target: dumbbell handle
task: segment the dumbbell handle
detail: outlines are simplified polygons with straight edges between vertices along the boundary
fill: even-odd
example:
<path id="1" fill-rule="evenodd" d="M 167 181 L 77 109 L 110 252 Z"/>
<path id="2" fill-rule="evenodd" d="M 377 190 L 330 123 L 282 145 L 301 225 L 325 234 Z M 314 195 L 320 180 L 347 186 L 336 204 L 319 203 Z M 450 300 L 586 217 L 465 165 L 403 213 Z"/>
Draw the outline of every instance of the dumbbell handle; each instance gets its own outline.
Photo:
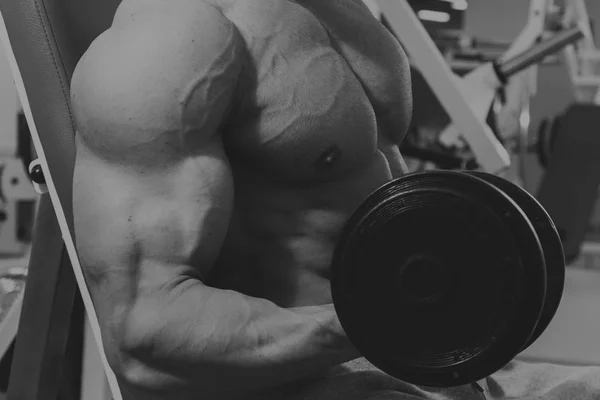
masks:
<path id="1" fill-rule="evenodd" d="M 584 33 L 579 25 L 560 32 L 548 39 L 540 42 L 527 50 L 512 58 L 496 65 L 496 70 L 501 80 L 505 80 L 511 76 L 542 60 L 547 56 L 556 52 L 564 47 L 581 39 L 584 37 Z"/>

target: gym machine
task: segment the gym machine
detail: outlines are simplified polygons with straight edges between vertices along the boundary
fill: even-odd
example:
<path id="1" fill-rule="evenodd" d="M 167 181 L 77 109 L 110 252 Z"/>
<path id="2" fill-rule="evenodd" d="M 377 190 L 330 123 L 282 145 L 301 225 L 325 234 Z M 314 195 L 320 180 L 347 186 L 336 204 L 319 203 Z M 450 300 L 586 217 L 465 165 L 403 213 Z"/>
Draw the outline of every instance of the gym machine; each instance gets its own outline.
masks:
<path id="1" fill-rule="evenodd" d="M 30 135 L 23 114 L 19 113 L 11 117 L 17 124 L 8 124 L 9 128 L 15 127 L 13 134 L 3 134 L 0 143 L 0 255 L 11 257 L 21 257 L 26 254 L 30 243 L 32 216 L 37 198 L 26 169 L 31 159 L 31 152 Z"/>
<path id="2" fill-rule="evenodd" d="M 567 260 L 572 263 L 578 256 L 595 203 L 600 182 L 600 169 L 598 153 L 600 137 L 594 131 L 600 124 L 597 102 L 600 98 L 600 53 L 595 47 L 591 23 L 584 0 L 568 0 L 560 7 L 552 0 L 534 0 L 530 2 L 528 23 L 505 53 L 496 61 L 484 64 L 458 79 L 407 2 L 379 0 L 380 9 L 391 29 L 402 42 L 413 64 L 450 118 L 450 123 L 439 132 L 428 133 L 443 151 L 434 151 L 426 146 L 418 149 L 421 155 L 449 169 L 479 169 L 501 175 L 510 164 L 508 142 L 512 139 L 519 162 L 519 176 L 525 176 L 525 155 L 532 150 L 537 153 L 541 164 L 547 166 L 537 197 L 553 217 L 563 238 Z M 537 89 L 537 65 L 547 56 L 563 50 L 564 58 L 575 93 L 576 102 L 562 117 L 545 122 L 532 146 L 529 133 L 529 104 Z M 511 132 L 494 131 L 488 122 L 491 110 L 497 103 L 498 93 L 501 88 L 504 96 L 501 125 L 515 127 L 516 138 L 510 138 Z M 404 145 L 404 154 L 410 155 L 413 148 L 407 147 L 411 142 L 410 135 Z M 548 166 L 550 157 L 554 160 Z"/>
<path id="3" fill-rule="evenodd" d="M 33 225 L 37 197 L 26 170 L 32 158 L 31 136 L 25 118 L 18 106 L 18 100 L 12 77 L 8 68 L 8 63 L 2 58 L 5 73 L 0 78 L 0 85 L 3 89 L 0 116 L 3 128 L 0 140 L 0 361 L 0 371 L 3 377 L 8 375 L 10 359 L 10 353 L 17 331 L 22 304 Z M 6 385 L 4 379 L 0 379 L 0 387 L 5 391 Z"/>
<path id="4" fill-rule="evenodd" d="M 579 257 L 586 240 L 594 211 L 597 207 L 598 193 L 600 186 L 600 136 L 597 131 L 600 123 L 600 52 L 597 48 L 592 33 L 592 27 L 584 0 L 566 0 L 559 15 L 563 26 L 578 22 L 588 32 L 575 45 L 567 46 L 564 51 L 565 62 L 573 92 L 574 101 L 561 115 L 545 119 L 539 126 L 536 150 L 540 163 L 545 169 L 538 191 L 537 197 L 552 216 L 561 234 L 568 263 L 575 263 Z"/>
<path id="5" fill-rule="evenodd" d="M 498 137 L 486 122 L 486 118 L 501 88 L 508 88 L 510 93 L 516 92 L 517 101 L 521 101 L 522 97 L 517 83 L 510 85 L 518 74 L 527 71 L 550 55 L 555 53 L 566 46 L 583 38 L 589 32 L 581 23 L 574 23 L 538 41 L 545 31 L 545 17 L 550 5 L 550 0 L 532 0 L 529 23 L 517 39 L 499 60 L 482 65 L 461 78 L 457 78 L 412 8 L 406 1 L 378 0 L 379 7 L 394 34 L 399 38 L 408 54 L 412 64 L 418 69 L 451 119 L 450 123 L 440 135 L 440 142 L 447 146 L 464 147 L 463 140 L 474 155 L 477 166 L 484 171 L 492 173 L 501 173 L 510 166 L 510 156 Z"/>
<path id="6" fill-rule="evenodd" d="M 585 21 L 592 21 L 588 14 L 585 0 L 565 0 L 561 7 L 551 5 L 550 11 L 546 11 L 545 26 L 551 30 L 579 23 L 586 32 L 583 39 L 572 45 L 566 46 L 563 51 L 563 57 L 574 96 L 574 104 L 598 104 L 600 100 L 600 72 L 598 68 L 600 61 L 600 53 L 595 44 L 591 22 L 587 23 Z M 530 141 L 529 147 L 523 149 L 529 152 L 533 151 L 537 154 L 540 165 L 545 168 L 552 154 L 557 133 L 560 129 L 560 116 L 543 119 L 537 130 L 535 139 Z M 536 94 L 535 90 L 523 91 L 529 98 Z"/>
<path id="7" fill-rule="evenodd" d="M 575 98 L 577 103 L 600 104 L 600 52 L 596 46 L 592 31 L 592 27 L 589 23 L 582 26 L 587 31 L 584 39 L 575 46 L 569 46 L 565 48 L 565 57 L 567 67 L 574 91 Z M 591 21 L 587 9 L 585 0 L 565 0 L 565 4 L 563 10 L 563 24 L 570 24 L 576 21 Z"/>
<path id="8" fill-rule="evenodd" d="M 82 399 L 82 355 L 84 344 L 91 340 L 98 349 L 98 359 L 111 385 L 112 397 L 116 400 L 121 398 L 115 379 L 104 355 L 97 318 L 74 247 L 71 211 L 71 188 L 74 154 L 74 131 L 70 111 L 68 82 L 78 59 L 96 36 L 109 26 L 119 1 L 115 0 L 96 1 L 78 0 L 1 0 L 0 5 L 1 22 L 0 34 L 35 148 L 36 159 L 29 167 L 29 174 L 40 192 L 29 262 L 26 288 L 24 293 L 7 394 L 9 399 Z M 84 340 L 84 317 L 87 313 L 92 335 Z M 83 398 L 92 399 L 87 393 Z"/>

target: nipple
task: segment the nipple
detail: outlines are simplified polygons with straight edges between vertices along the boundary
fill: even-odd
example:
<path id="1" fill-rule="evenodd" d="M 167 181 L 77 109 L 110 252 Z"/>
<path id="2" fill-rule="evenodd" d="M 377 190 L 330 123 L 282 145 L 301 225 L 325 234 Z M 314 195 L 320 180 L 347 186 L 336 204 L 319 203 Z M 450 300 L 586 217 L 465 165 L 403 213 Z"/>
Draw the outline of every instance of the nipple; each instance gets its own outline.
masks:
<path id="1" fill-rule="evenodd" d="M 327 149 L 319 158 L 316 163 L 317 169 L 329 169 L 340 159 L 341 155 L 341 151 L 339 147 L 334 145 Z"/>

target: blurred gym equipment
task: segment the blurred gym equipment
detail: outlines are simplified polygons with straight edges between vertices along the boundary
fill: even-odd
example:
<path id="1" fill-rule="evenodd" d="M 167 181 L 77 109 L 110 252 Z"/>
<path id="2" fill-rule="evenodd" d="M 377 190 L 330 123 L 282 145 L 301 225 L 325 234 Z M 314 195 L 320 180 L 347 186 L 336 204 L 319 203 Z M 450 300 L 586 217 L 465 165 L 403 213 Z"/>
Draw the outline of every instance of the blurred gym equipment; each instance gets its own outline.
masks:
<path id="1" fill-rule="evenodd" d="M 600 185 L 600 136 L 597 131 L 600 124 L 600 106 L 593 104 L 574 104 L 561 116 L 553 121 L 549 129 L 546 147 L 550 148 L 546 163 L 546 169 L 537 196 L 540 201 L 546 208 L 555 221 L 563 241 L 567 262 L 572 262 L 578 257 L 598 196 L 598 189 Z"/>
<path id="2" fill-rule="evenodd" d="M 110 25 L 119 0 L 0 0 L 0 11 L 2 18 L 0 34 L 12 71 L 18 94 L 31 132 L 37 158 L 34 164 L 40 164 L 43 178 L 36 188 L 44 193 L 40 198 L 28 271 L 27 288 L 24 295 L 8 390 L 8 398 L 28 400 L 47 398 L 78 398 L 81 387 L 81 363 L 84 305 L 98 346 L 103 349 L 95 312 L 79 263 L 73 242 L 71 206 L 71 191 L 74 155 L 74 127 L 70 112 L 69 83 L 74 67 L 93 39 Z M 104 351 L 99 352 L 116 400 L 121 398 L 113 375 L 104 357 Z"/>
<path id="3" fill-rule="evenodd" d="M 591 24 L 583 24 L 582 27 L 588 31 L 582 40 L 571 46 L 565 48 L 565 59 L 576 101 L 561 114 L 545 119 L 539 126 L 533 149 L 538 155 L 539 162 L 545 169 L 537 195 L 540 202 L 545 206 L 557 225 L 563 241 L 567 263 L 573 263 L 579 257 L 598 198 L 598 189 L 600 185 L 600 136 L 597 131 L 600 124 L 600 53 L 591 34 Z M 561 13 L 562 24 L 569 24 L 575 21 L 590 21 L 585 0 L 566 0 Z"/>
<path id="4" fill-rule="evenodd" d="M 524 70 L 529 70 L 550 55 L 585 37 L 589 32 L 584 23 L 576 19 L 550 32 L 546 29 L 546 16 L 551 4 L 551 0 L 532 0 L 530 10 L 530 20 L 517 39 L 499 59 L 482 65 L 458 79 L 431 36 L 420 22 L 418 15 L 406 1 L 379 0 L 378 4 L 389 28 L 403 44 L 413 65 L 423 77 L 450 119 L 449 124 L 439 134 L 439 143 L 446 147 L 463 147 L 467 145 L 479 168 L 489 173 L 501 173 L 510 166 L 510 155 L 500 139 L 486 122 L 488 116 L 500 89 L 506 88 L 510 90 L 511 78 Z M 520 86 L 532 84 L 528 80 L 516 82 L 516 102 L 520 104 L 523 91 Z"/>

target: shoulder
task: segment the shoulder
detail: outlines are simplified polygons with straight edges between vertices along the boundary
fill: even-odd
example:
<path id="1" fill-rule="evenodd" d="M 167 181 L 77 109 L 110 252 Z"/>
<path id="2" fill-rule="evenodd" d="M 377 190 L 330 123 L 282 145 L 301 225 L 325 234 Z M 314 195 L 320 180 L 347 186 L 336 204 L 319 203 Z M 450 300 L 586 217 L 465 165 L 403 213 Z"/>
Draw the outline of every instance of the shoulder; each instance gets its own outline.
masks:
<path id="1" fill-rule="evenodd" d="M 114 143 L 123 140 L 136 141 L 152 139 L 146 136 L 187 129 L 213 131 L 217 128 L 235 90 L 245 57 L 243 42 L 234 25 L 216 8 L 200 1 L 181 0 L 173 2 L 125 0 L 118 10 L 112 26 L 95 40 L 77 65 L 71 84 L 71 96 L 78 132 L 90 141 L 99 136 L 105 136 L 118 131 L 118 137 L 112 137 Z M 126 132 L 143 132 L 143 135 L 127 135 Z"/>

